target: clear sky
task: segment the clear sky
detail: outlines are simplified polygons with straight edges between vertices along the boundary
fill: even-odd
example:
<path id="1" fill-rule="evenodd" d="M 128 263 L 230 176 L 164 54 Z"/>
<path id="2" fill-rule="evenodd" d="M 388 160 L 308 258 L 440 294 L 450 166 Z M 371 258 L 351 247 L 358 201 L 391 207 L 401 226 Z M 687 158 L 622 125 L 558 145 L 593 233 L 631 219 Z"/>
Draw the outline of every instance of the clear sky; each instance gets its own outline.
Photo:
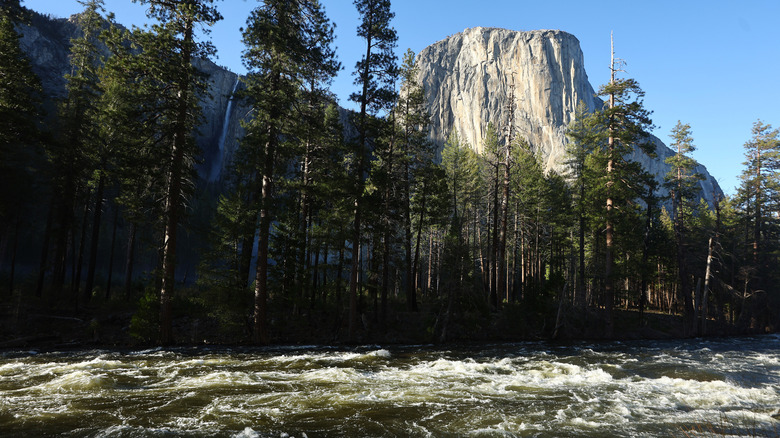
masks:
<path id="1" fill-rule="evenodd" d="M 573 34 L 580 40 L 590 81 L 595 90 L 609 79 L 610 32 L 614 31 L 616 56 L 625 60 L 627 76 L 636 79 L 646 93 L 645 107 L 653 112 L 654 134 L 669 144 L 669 133 L 678 120 L 691 125 L 697 150 L 693 157 L 706 166 L 727 193 L 733 194 L 743 165 L 743 144 L 750 139 L 752 123 L 759 119 L 780 128 L 780 0 L 662 0 L 644 1 L 622 0 L 585 1 L 579 0 L 393 0 L 392 10 L 397 14 L 393 23 L 399 34 L 398 57 L 408 48 L 418 52 L 428 45 L 470 27 L 499 27 L 516 30 L 559 29 Z M 362 52 L 361 42 L 355 35 L 358 17 L 351 0 L 321 0 L 331 20 L 336 23 L 338 54 L 344 68 L 332 87 L 343 106 L 351 106 L 346 97 L 354 91 L 352 72 Z M 259 4 L 253 0 L 223 0 L 216 3 L 225 19 L 214 27 L 210 36 L 218 51 L 216 63 L 242 74 L 240 28 L 244 25 L 250 10 Z M 116 13 L 119 23 L 142 26 L 146 20 L 143 7 L 128 0 L 106 0 L 106 10 Z M 58 17 L 66 17 L 83 9 L 76 0 L 22 0 L 26 7 Z"/>

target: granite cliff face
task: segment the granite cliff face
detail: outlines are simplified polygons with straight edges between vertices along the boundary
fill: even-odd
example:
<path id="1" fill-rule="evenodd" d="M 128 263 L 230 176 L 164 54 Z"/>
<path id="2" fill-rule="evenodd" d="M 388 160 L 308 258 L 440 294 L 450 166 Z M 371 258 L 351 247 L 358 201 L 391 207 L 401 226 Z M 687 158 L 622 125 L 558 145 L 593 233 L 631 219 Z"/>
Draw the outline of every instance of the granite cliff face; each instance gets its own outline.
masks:
<path id="1" fill-rule="evenodd" d="M 209 94 L 201 97 L 201 105 L 203 112 L 203 121 L 197 132 L 197 142 L 203 152 L 201 161 L 198 165 L 199 174 L 206 180 L 213 180 L 218 178 L 221 171 L 237 145 L 237 139 L 244 135 L 239 121 L 244 118 L 248 110 L 237 102 L 231 106 L 229 97 L 235 89 L 238 78 L 236 74 L 209 61 L 199 59 L 195 64 L 198 69 L 207 75 L 210 85 Z M 31 25 L 20 28 L 22 36 L 20 43 L 22 48 L 29 57 L 34 71 L 41 80 L 48 104 L 47 108 L 50 113 L 57 110 L 54 102 L 65 96 L 65 75 L 71 71 L 68 57 L 71 39 L 81 36 L 73 16 L 69 19 L 57 19 L 34 13 Z"/>
<path id="2" fill-rule="evenodd" d="M 602 101 L 597 98 L 585 72 L 582 52 L 578 40 L 572 35 L 558 30 L 543 30 L 524 32 L 502 29 L 477 27 L 469 29 L 428 46 L 418 54 L 419 79 L 425 88 L 431 117 L 431 139 L 441 147 L 453 129 L 477 151 L 482 151 L 482 141 L 489 121 L 499 130 L 509 125 L 509 112 L 507 104 L 513 86 L 516 106 L 513 123 L 520 135 L 526 138 L 546 169 L 562 171 L 566 140 L 566 126 L 573 120 L 577 103 L 581 100 L 592 110 L 601 107 Z M 654 136 L 658 158 L 652 158 L 637 150 L 631 158 L 640 162 L 661 181 L 670 168 L 662 161 L 674 153 Z M 708 178 L 701 184 L 705 198 L 711 201 L 720 188 L 703 166 L 698 170 Z"/>

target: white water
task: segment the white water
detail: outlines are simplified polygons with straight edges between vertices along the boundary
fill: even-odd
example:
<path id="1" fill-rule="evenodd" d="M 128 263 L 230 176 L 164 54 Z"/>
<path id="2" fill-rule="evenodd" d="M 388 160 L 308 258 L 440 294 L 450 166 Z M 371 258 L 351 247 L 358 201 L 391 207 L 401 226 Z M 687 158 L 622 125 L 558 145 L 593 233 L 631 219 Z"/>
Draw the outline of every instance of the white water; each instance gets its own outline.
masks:
<path id="1" fill-rule="evenodd" d="M 234 95 L 239 84 L 239 77 L 237 76 L 233 87 L 229 96 L 227 104 L 221 132 L 218 144 L 219 155 L 212 165 L 210 170 L 209 181 L 214 181 L 219 177 L 222 167 L 222 163 L 224 156 L 225 143 L 229 133 L 230 119 L 232 110 Z"/>
<path id="2" fill-rule="evenodd" d="M 680 342 L 583 344 L 568 346 L 518 344 L 442 350 L 430 347 L 368 348 L 347 351 L 334 349 L 217 351 L 199 349 L 31 354 L 11 352 L 0 357 L 0 436 L 236 436 L 240 437 L 323 436 L 649 436 L 694 436 L 697 427 L 710 437 L 721 431 L 730 436 L 776 436 L 780 429 L 774 416 L 780 411 L 780 338 L 758 337 L 748 339 Z"/>

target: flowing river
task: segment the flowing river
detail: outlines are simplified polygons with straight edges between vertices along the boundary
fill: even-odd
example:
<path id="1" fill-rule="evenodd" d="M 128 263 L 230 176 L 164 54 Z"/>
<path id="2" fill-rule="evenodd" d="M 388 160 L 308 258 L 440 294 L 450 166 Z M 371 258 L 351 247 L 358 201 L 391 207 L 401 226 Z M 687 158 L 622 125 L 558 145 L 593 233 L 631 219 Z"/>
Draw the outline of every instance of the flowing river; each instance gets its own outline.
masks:
<path id="1" fill-rule="evenodd" d="M 188 348 L 166 350 L 50 352 L 20 351 L 0 353 L 0 436 L 144 437 L 149 436 L 237 437 L 522 436 L 556 437 L 561 436 L 776 436 L 780 431 L 780 335 L 732 339 L 556 344 L 530 343 L 451 347 L 421 346 L 406 347 L 230 349 Z"/>

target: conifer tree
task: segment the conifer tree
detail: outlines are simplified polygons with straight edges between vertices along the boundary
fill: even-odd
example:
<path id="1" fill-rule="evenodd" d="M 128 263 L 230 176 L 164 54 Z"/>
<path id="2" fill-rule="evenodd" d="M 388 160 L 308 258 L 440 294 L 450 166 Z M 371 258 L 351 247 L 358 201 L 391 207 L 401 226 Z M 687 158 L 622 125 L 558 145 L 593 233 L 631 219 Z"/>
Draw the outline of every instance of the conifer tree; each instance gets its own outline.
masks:
<path id="1" fill-rule="evenodd" d="M 507 287 L 506 257 L 507 237 L 507 230 L 509 219 L 510 192 L 511 176 L 514 158 L 512 152 L 513 148 L 527 148 L 527 143 L 516 135 L 515 119 L 516 103 L 514 82 L 510 87 L 510 93 L 507 105 L 508 119 L 504 128 L 506 135 L 502 147 L 500 165 L 503 169 L 503 179 L 501 183 L 500 206 L 500 219 L 500 229 L 498 235 L 497 260 L 497 295 L 508 302 L 510 298 L 510 292 Z"/>
<path id="2" fill-rule="evenodd" d="M 567 128 L 567 135 L 569 142 L 566 150 L 567 156 L 566 161 L 568 172 L 566 176 L 574 189 L 573 197 L 578 218 L 578 271 L 574 297 L 574 303 L 579 307 L 584 307 L 586 299 L 585 284 L 586 275 L 585 260 L 586 211 L 587 207 L 586 192 L 589 180 L 586 175 L 586 159 L 597 145 L 599 132 L 596 123 L 596 119 L 583 101 L 579 101 L 575 113 L 575 117 Z"/>
<path id="3" fill-rule="evenodd" d="M 48 146 L 47 155 L 52 164 L 54 193 L 52 205 L 56 207 L 56 230 L 52 287 L 56 295 L 61 291 L 66 275 L 68 240 L 72 240 L 71 247 L 75 247 L 77 220 L 75 216 L 77 210 L 84 210 L 81 242 L 78 246 L 79 256 L 74 260 L 76 273 L 73 279 L 74 292 L 79 289 L 84 236 L 86 231 L 87 207 L 89 190 L 88 186 L 92 165 L 92 150 L 96 142 L 95 103 L 99 95 L 97 75 L 100 59 L 97 44 L 102 18 L 99 13 L 102 7 L 100 1 L 79 2 L 85 6 L 85 11 L 76 18 L 82 34 L 72 40 L 69 56 L 70 72 L 66 77 L 66 98 L 60 103 L 58 136 Z"/>
<path id="4" fill-rule="evenodd" d="M 761 305 L 769 300 L 775 304 L 779 301 L 777 293 L 768 293 L 772 285 L 777 283 L 778 260 L 776 255 L 778 250 L 778 235 L 780 235 L 780 223 L 777 219 L 777 213 L 780 209 L 780 132 L 770 125 L 758 120 L 752 126 L 752 138 L 744 144 L 746 162 L 740 178 L 741 183 L 736 197 L 740 204 L 746 254 L 742 258 L 743 265 L 738 274 L 743 283 L 738 287 L 742 294 L 741 308 L 736 324 L 744 329 L 752 318 L 762 324 L 768 323 L 766 316 L 777 319 L 777 311 L 770 306 Z"/>
<path id="5" fill-rule="evenodd" d="M 107 162 L 111 155 L 105 148 L 113 141 L 110 137 L 101 137 L 100 127 L 106 128 L 99 119 L 99 109 L 97 103 L 93 101 L 89 120 L 91 135 L 88 136 L 84 145 L 87 184 L 93 188 L 94 194 L 93 214 L 87 277 L 83 297 L 84 301 L 88 302 L 92 295 L 97 258 L 97 252 L 106 179 Z M 90 86 L 95 90 L 88 96 L 97 101 L 102 97 L 102 91 L 99 84 L 99 75 L 100 65 L 103 61 L 97 53 L 97 46 L 103 20 L 101 13 L 104 12 L 102 0 L 89 0 L 81 3 L 85 8 L 79 17 L 79 22 L 83 32 L 83 36 L 73 42 L 72 54 L 91 64 L 89 69 L 80 68 L 87 73 Z"/>
<path id="6" fill-rule="evenodd" d="M 352 341 L 356 340 L 357 328 L 358 283 L 359 261 L 361 242 L 364 188 L 365 184 L 365 173 L 368 169 L 367 162 L 372 142 L 376 137 L 374 116 L 386 109 L 395 101 L 394 79 L 396 72 L 396 57 L 393 52 L 397 39 L 396 31 L 391 27 L 390 22 L 395 15 L 390 9 L 390 0 L 354 0 L 361 20 L 356 34 L 365 41 L 365 53 L 355 67 L 355 84 L 361 89 L 350 96 L 350 100 L 356 102 L 360 107 L 354 122 L 358 133 L 356 148 L 356 159 L 357 165 L 354 170 L 354 211 L 353 230 L 351 242 L 352 248 L 352 265 L 350 275 L 350 302 L 348 338 Z"/>
<path id="7" fill-rule="evenodd" d="M 685 316 L 690 327 L 690 333 L 694 333 L 696 321 L 694 317 L 695 309 L 690 298 L 690 288 L 687 264 L 686 248 L 688 244 L 686 236 L 689 220 L 688 216 L 697 205 L 697 200 L 699 192 L 698 183 L 703 177 L 695 171 L 696 161 L 689 156 L 695 149 L 689 125 L 678 121 L 671 134 L 673 141 L 670 147 L 677 150 L 676 154 L 666 159 L 666 163 L 672 167 L 665 177 L 665 185 L 669 190 L 671 195 L 673 208 L 673 219 L 677 248 L 677 256 L 678 272 L 681 291 L 684 295 Z"/>
<path id="8" fill-rule="evenodd" d="M 319 55 L 304 67 L 303 82 L 301 89 L 300 122 L 297 145 L 293 153 L 297 162 L 294 167 L 296 171 L 288 184 L 289 188 L 299 199 L 299 208 L 296 215 L 291 215 L 297 222 L 295 245 L 297 249 L 295 268 L 290 274 L 295 274 L 298 292 L 309 290 L 312 307 L 317 290 L 307 284 L 310 277 L 308 270 L 312 249 L 316 252 L 319 244 L 314 242 L 312 233 L 318 207 L 323 201 L 317 197 L 320 186 L 332 179 L 329 174 L 322 173 L 326 170 L 333 170 L 328 161 L 334 158 L 327 149 L 334 146 L 328 139 L 329 130 L 327 124 L 339 116 L 330 105 L 333 100 L 333 96 L 328 88 L 334 75 L 342 67 L 336 60 L 336 56 L 332 46 L 334 39 L 333 26 L 323 12 L 312 15 L 314 33 L 318 36 L 310 39 L 311 52 Z"/>
<path id="9" fill-rule="evenodd" d="M 498 309 L 498 294 L 499 250 L 499 216 L 501 173 L 500 175 L 502 155 L 499 134 L 494 124 L 488 123 L 483 141 L 483 160 L 485 180 L 489 182 L 490 195 L 486 198 L 493 204 L 488 207 L 491 229 L 489 225 L 487 231 L 489 244 L 488 258 L 489 272 L 489 302 L 492 309 Z"/>
<path id="10" fill-rule="evenodd" d="M 770 216 L 768 212 L 777 210 L 776 195 L 780 189 L 780 179 L 777 174 L 780 169 L 780 130 L 775 129 L 759 120 L 752 125 L 752 139 L 744 144 L 746 161 L 744 169 L 740 177 L 741 183 L 740 191 L 744 199 L 749 200 L 752 213 L 751 223 L 752 253 L 753 263 L 757 264 L 762 248 L 765 223 Z"/>
<path id="11" fill-rule="evenodd" d="M 402 190 L 403 204 L 402 208 L 405 234 L 404 240 L 406 277 L 406 294 L 407 308 L 412 311 L 417 310 L 417 298 L 413 278 L 411 243 L 412 244 L 411 197 L 417 182 L 413 177 L 416 169 L 427 164 L 433 160 L 433 145 L 428 139 L 430 116 L 425 108 L 426 102 L 425 90 L 418 80 L 418 66 L 414 52 L 409 48 L 404 55 L 400 75 L 403 79 L 401 96 L 399 97 L 397 106 L 398 122 L 402 131 L 401 137 L 403 145 L 402 174 Z"/>
<path id="12" fill-rule="evenodd" d="M 23 223 L 26 208 L 33 196 L 31 190 L 35 185 L 32 173 L 40 164 L 36 158 L 38 154 L 35 146 L 40 140 L 38 121 L 40 114 L 38 104 L 40 99 L 41 87 L 39 79 L 32 71 L 29 61 L 20 48 L 20 36 L 14 27 L 29 21 L 28 14 L 20 5 L 18 0 L 9 0 L 0 3 L 0 188 L 0 247 L 12 240 L 12 260 L 15 261 L 15 253 L 18 246 L 19 230 Z M 11 275 L 9 290 L 13 291 L 13 274 Z M 15 266 L 12 261 L 11 273 L 15 272 Z"/>
<path id="13" fill-rule="evenodd" d="M 333 28 L 326 18 L 319 2 L 303 0 L 292 1 L 268 0 L 252 12 L 243 33 L 245 46 L 244 61 L 250 72 L 247 78 L 246 95 L 255 109 L 253 120 L 249 121 L 243 147 L 255 150 L 255 170 L 260 180 L 257 184 L 255 198 L 259 206 L 258 254 L 255 279 L 253 340 L 258 343 L 268 343 L 270 339 L 267 323 L 268 279 L 268 254 L 271 222 L 274 214 L 273 208 L 275 168 L 281 163 L 277 163 L 279 150 L 304 130 L 294 122 L 302 117 L 294 113 L 302 88 L 314 82 L 319 91 L 323 83 L 327 83 L 338 68 L 330 47 L 333 37 Z M 309 20 L 316 24 L 310 27 Z"/>
<path id="14" fill-rule="evenodd" d="M 156 65 L 159 59 L 154 47 L 159 47 L 153 31 L 135 28 L 131 31 L 115 24 L 113 14 L 108 14 L 108 27 L 101 33 L 101 41 L 107 49 L 107 55 L 98 72 L 100 97 L 96 103 L 97 144 L 95 160 L 99 166 L 93 176 L 105 178 L 104 185 L 115 187 L 116 193 L 113 202 L 122 208 L 122 217 L 128 226 L 124 285 L 125 293 L 129 294 L 133 277 L 136 244 L 139 229 L 153 224 L 163 213 L 158 201 L 163 195 L 164 177 L 165 149 L 159 146 L 165 138 L 161 135 L 164 109 L 160 99 L 165 88 Z"/>
<path id="15" fill-rule="evenodd" d="M 611 78 L 609 83 L 600 87 L 598 94 L 608 98 L 607 106 L 599 113 L 599 124 L 604 127 L 607 138 L 606 146 L 602 146 L 606 162 L 606 180 L 604 185 L 605 205 L 605 272 L 604 285 L 607 334 L 611 335 L 613 330 L 614 276 L 613 267 L 614 263 L 616 214 L 623 203 L 631 201 L 632 196 L 623 194 L 631 185 L 631 180 L 636 181 L 641 171 L 634 163 L 627 159 L 628 154 L 632 152 L 634 147 L 639 147 L 647 153 L 652 154 L 652 144 L 648 142 L 646 132 L 653 128 L 650 113 L 644 108 L 642 100 L 644 93 L 635 80 L 617 78 L 617 74 L 620 70 L 621 61 L 614 58 L 614 45 L 612 45 Z"/>
<path id="16" fill-rule="evenodd" d="M 22 151 L 29 148 L 32 143 L 37 140 L 37 119 L 40 113 L 36 105 L 41 88 L 39 80 L 32 70 L 29 61 L 20 48 L 20 35 L 15 31 L 15 26 L 22 24 L 27 18 L 24 10 L 17 1 L 4 1 L 0 7 L 0 81 L 0 143 L 0 174 L 5 188 L 22 186 L 11 182 L 22 176 L 18 173 L 21 169 L 13 164 L 20 164 L 18 160 L 22 158 Z M 5 220 L 12 214 L 13 204 L 7 197 L 13 197 L 13 193 L 2 190 L 3 201 L 0 205 L 0 219 Z"/>
<path id="17" fill-rule="evenodd" d="M 166 345 L 173 342 L 172 323 L 172 301 L 174 292 L 178 230 L 184 214 L 184 201 L 192 174 L 192 164 L 197 153 L 193 135 L 201 116 L 198 98 L 206 89 L 205 79 L 196 72 L 193 62 L 199 58 L 206 59 L 215 52 L 211 43 L 196 41 L 196 27 L 206 25 L 200 29 L 205 29 L 222 18 L 213 5 L 215 0 L 136 0 L 148 6 L 147 16 L 158 21 L 152 28 L 154 34 L 147 34 L 143 44 L 144 58 L 155 63 L 148 67 L 159 87 L 159 97 L 155 105 L 160 116 L 160 122 L 157 140 L 164 160 L 161 172 L 165 181 L 163 218 L 164 232 L 162 251 L 160 302 L 160 343 Z"/>

